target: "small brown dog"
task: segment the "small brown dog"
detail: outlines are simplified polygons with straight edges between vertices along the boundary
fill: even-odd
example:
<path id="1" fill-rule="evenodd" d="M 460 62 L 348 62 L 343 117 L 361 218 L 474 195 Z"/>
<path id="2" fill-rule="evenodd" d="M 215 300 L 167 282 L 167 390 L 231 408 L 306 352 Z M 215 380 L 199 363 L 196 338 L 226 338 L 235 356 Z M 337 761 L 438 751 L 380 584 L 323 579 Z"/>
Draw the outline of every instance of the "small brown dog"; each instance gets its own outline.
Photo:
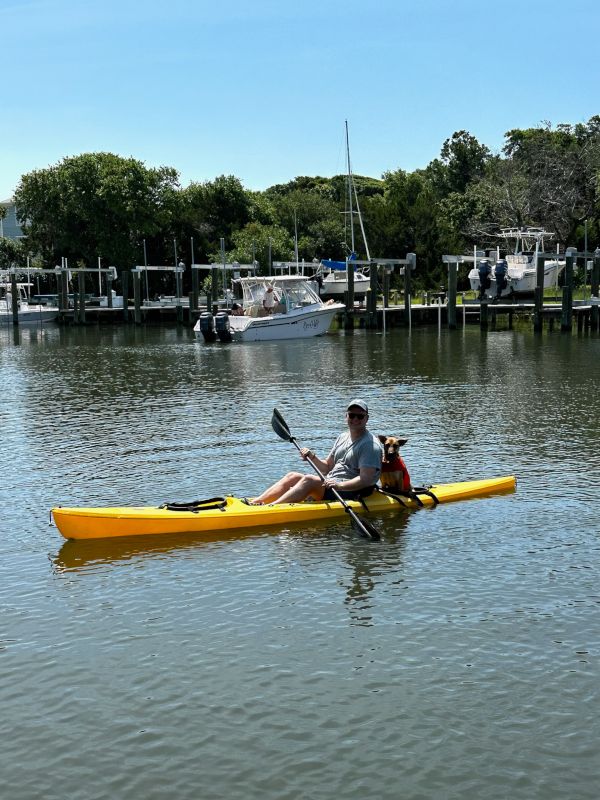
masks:
<path id="1" fill-rule="evenodd" d="M 400 437 L 379 435 L 378 438 L 383 445 L 384 453 L 382 461 L 381 484 L 382 488 L 394 493 L 406 493 L 411 491 L 412 487 L 408 470 L 404 461 L 399 454 L 399 449 L 409 440 Z"/>

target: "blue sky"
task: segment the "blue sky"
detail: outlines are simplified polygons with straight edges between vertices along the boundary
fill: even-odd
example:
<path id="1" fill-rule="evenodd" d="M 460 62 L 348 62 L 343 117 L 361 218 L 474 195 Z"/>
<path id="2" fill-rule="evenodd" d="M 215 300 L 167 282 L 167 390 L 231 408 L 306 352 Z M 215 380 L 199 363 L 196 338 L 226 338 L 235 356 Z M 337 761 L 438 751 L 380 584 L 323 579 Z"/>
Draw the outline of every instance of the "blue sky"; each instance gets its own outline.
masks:
<path id="1" fill-rule="evenodd" d="M 0 0 L 0 60 L 3 76 L 0 97 L 0 200 L 11 196 L 22 174 L 83 152 L 107 151 L 140 159 L 148 166 L 169 165 L 179 170 L 182 185 L 228 173 L 238 176 L 247 188 L 259 189 L 303 175 L 332 175 L 344 171 L 343 126 L 348 118 L 354 172 L 379 177 L 385 170 L 422 168 L 438 155 L 442 144 L 455 130 L 466 129 L 494 151 L 500 151 L 506 130 L 552 122 L 582 123 L 600 112 L 598 96 L 600 69 L 595 43 L 600 21 L 598 0 L 523 1 L 361 0 L 195 0 L 106 0 L 96 4 L 75 0 Z"/>

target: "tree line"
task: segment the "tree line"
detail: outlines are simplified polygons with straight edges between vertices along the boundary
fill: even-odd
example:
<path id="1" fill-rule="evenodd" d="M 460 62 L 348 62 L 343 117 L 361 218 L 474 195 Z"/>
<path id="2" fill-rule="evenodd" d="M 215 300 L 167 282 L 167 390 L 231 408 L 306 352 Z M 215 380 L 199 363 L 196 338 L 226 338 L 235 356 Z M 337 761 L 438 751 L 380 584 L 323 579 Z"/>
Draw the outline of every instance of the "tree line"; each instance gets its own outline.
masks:
<path id="1" fill-rule="evenodd" d="M 221 260 L 220 241 L 224 238 L 227 260 L 248 263 L 256 259 L 266 273 L 268 260 L 294 261 L 296 249 L 300 260 L 344 259 L 350 251 L 346 176 L 300 178 L 259 191 L 248 191 L 234 175 L 180 186 L 178 171 L 171 167 L 148 168 L 139 160 L 101 152 L 68 157 L 53 166 L 23 175 L 14 195 L 26 238 L 19 243 L 0 240 L 0 267 L 31 254 L 40 265 L 52 266 L 67 256 L 70 265 L 96 266 L 100 256 L 103 266 L 115 265 L 120 271 L 144 263 L 144 245 L 148 264 L 173 264 L 176 257 L 190 264 L 192 240 L 196 264 Z M 494 154 L 467 131 L 457 131 L 443 143 L 440 154 L 427 167 L 410 172 L 399 169 L 387 172 L 380 178 L 353 176 L 371 256 L 385 258 L 404 257 L 408 251 L 417 253 L 416 288 L 428 288 L 445 280 L 441 254 L 472 251 L 473 246 L 496 247 L 499 227 L 533 225 L 555 232 L 559 244 L 584 248 L 584 225 L 590 251 L 600 245 L 600 116 L 593 116 L 587 123 L 550 125 L 507 131 L 501 154 Z M 364 243 L 357 233 L 356 248 L 359 258 L 366 258 Z"/>

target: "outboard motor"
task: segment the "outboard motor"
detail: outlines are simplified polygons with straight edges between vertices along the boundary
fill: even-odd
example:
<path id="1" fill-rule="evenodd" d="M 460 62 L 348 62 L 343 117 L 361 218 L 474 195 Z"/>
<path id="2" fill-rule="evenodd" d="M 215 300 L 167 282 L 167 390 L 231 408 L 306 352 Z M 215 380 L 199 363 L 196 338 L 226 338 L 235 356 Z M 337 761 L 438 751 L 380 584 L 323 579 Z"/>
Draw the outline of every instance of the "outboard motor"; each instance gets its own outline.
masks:
<path id="1" fill-rule="evenodd" d="M 477 266 L 480 284 L 479 293 L 479 299 L 482 300 L 485 296 L 491 285 L 491 266 L 488 259 L 482 259 Z"/>
<path id="2" fill-rule="evenodd" d="M 214 317 L 209 311 L 201 313 L 199 320 L 200 331 L 204 338 L 205 342 L 210 343 L 215 342 L 217 338 L 214 325 Z"/>
<path id="3" fill-rule="evenodd" d="M 508 270 L 508 266 L 506 260 L 502 259 L 496 262 L 494 271 L 496 280 L 496 302 L 500 299 L 502 292 L 507 288 L 508 284 L 507 276 Z"/>
<path id="4" fill-rule="evenodd" d="M 216 316 L 215 321 L 216 334 L 221 342 L 228 343 L 232 342 L 232 336 L 230 330 L 230 322 L 228 313 L 224 311 L 219 311 Z"/>

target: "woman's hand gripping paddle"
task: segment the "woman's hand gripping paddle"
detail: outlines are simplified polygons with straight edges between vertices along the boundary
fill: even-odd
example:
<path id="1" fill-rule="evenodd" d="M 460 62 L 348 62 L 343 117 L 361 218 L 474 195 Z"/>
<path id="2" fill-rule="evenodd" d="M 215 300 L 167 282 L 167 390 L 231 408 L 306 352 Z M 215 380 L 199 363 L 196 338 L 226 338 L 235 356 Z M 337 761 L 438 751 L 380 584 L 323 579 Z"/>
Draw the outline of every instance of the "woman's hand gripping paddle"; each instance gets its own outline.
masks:
<path id="1" fill-rule="evenodd" d="M 332 487 L 333 494 L 342 505 L 351 518 L 352 525 L 357 532 L 364 537 L 375 541 L 379 541 L 381 537 L 379 531 L 369 522 L 360 518 L 348 505 L 335 489 Z M 287 424 L 279 411 L 275 408 L 273 412 L 272 421 L 272 427 L 276 434 L 282 439 L 290 442 L 300 451 L 301 449 L 295 438 L 291 433 Z M 326 478 L 311 458 L 307 459 L 317 474 L 323 479 Z"/>

